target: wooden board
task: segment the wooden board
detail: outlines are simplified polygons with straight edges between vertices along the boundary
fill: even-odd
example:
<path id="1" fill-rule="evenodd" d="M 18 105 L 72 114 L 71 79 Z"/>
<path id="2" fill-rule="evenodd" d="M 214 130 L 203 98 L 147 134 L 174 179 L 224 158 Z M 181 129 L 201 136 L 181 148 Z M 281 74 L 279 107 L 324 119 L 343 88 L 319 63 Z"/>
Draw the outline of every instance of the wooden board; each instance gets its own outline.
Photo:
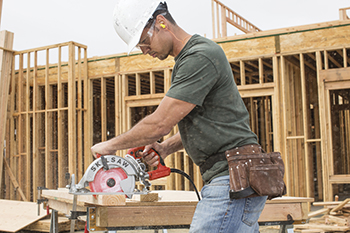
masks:
<path id="1" fill-rule="evenodd" d="M 5 132 L 7 119 L 8 97 L 10 82 L 11 66 L 13 57 L 12 52 L 0 49 L 0 151 L 2 152 L 4 148 Z M 12 50 L 13 45 L 14 33 L 6 31 L 0 31 L 0 46 L 6 49 Z M 3 153 L 0 153 L 0 190 L 2 190 L 3 172 Z M 0 192 L 0 196 L 1 194 L 3 192 Z"/>
<path id="2" fill-rule="evenodd" d="M 97 220 L 96 225 L 100 227 L 120 227 L 135 226 L 135 219 L 137 219 L 137 226 L 148 226 L 151 224 L 152 226 L 177 225 L 190 225 L 196 206 L 196 196 L 194 192 L 178 191 L 161 191 L 160 197 L 163 193 L 164 200 L 148 203 L 138 203 L 130 201 L 125 206 L 111 207 L 97 207 Z M 267 201 L 264 209 L 259 219 L 259 222 L 289 221 L 288 214 L 292 217 L 294 221 L 306 220 L 308 215 L 308 203 L 313 201 L 313 198 L 291 197 L 283 197 Z M 169 199 L 174 198 L 175 200 Z"/>
<path id="3" fill-rule="evenodd" d="M 12 232 L 16 232 L 33 223 L 45 217 L 47 212 L 40 211 L 40 215 L 37 214 L 38 208 L 37 204 L 32 202 L 28 202 L 14 201 L 4 200 L 0 199 L 0 207 L 1 205 L 0 214 L 0 231 Z"/>
<path id="4" fill-rule="evenodd" d="M 292 52 L 304 50 L 312 50 L 329 47 L 341 44 L 349 44 L 350 32 L 350 26 L 344 26 L 335 28 L 331 27 L 323 30 L 308 30 L 303 32 L 291 34 L 282 35 L 280 36 L 281 46 L 281 53 Z"/>
<path id="5" fill-rule="evenodd" d="M 142 202 L 141 195 L 134 195 L 132 199 L 127 199 L 124 205 L 114 206 L 102 205 L 99 203 L 93 203 L 89 200 L 89 196 L 83 195 L 78 197 L 78 210 L 86 211 L 86 207 L 96 207 L 96 225 L 99 227 L 122 227 L 135 226 L 135 219 L 137 219 L 137 226 L 144 226 L 152 224 L 153 226 L 176 225 L 190 225 L 193 215 L 195 211 L 198 200 L 196 193 L 192 191 L 182 191 L 162 190 L 160 191 L 151 191 L 158 196 L 158 201 L 148 202 Z M 288 221 L 289 214 L 295 222 L 308 219 L 308 207 L 309 203 L 314 201 L 314 198 L 292 197 L 285 196 L 280 198 L 276 198 L 267 202 L 258 222 Z M 72 195 L 68 194 L 68 190 L 43 190 L 42 196 L 48 198 L 50 207 L 64 213 L 68 214 L 72 206 Z"/>
<path id="6" fill-rule="evenodd" d="M 111 227 L 115 226 L 119 227 L 142 226 L 162 226 L 185 225 L 190 225 L 195 210 L 195 206 L 185 206 L 169 205 L 167 206 L 148 206 L 136 207 L 138 206 L 130 207 L 126 206 L 121 208 L 117 207 L 102 207 L 98 208 L 97 215 L 97 225 L 100 227 Z"/>

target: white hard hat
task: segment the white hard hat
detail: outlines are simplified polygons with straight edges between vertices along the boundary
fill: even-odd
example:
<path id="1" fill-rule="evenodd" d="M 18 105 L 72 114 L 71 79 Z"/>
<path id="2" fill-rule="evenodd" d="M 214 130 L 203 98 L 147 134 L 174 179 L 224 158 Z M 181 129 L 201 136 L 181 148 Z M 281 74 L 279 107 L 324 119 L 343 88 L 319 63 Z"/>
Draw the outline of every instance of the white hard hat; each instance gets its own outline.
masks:
<path id="1" fill-rule="evenodd" d="M 148 21 L 157 8 L 161 1 L 159 0 L 118 0 L 113 13 L 113 24 L 115 29 L 117 33 L 128 46 L 128 54 L 133 50 L 138 43 L 140 39 L 142 32 Z"/>

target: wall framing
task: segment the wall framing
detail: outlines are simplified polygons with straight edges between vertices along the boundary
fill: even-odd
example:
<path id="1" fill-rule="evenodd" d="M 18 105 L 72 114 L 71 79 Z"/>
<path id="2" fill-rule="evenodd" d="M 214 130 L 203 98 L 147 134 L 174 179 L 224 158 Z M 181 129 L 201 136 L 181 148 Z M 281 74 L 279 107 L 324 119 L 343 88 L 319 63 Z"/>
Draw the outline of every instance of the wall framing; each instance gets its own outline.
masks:
<path id="1" fill-rule="evenodd" d="M 97 58 L 87 59 L 85 46 L 72 42 L 36 49 L 16 52 L 18 68 L 12 70 L 10 105 L 12 109 L 7 128 L 6 160 L 13 171 L 23 170 L 26 175 L 16 173 L 15 178 L 29 200 L 35 200 L 35 190 L 38 185 L 53 188 L 65 187 L 66 181 L 64 177 L 66 171 L 77 174 L 79 179 L 92 159 L 89 149 L 91 145 L 127 131 L 139 120 L 154 110 L 170 87 L 171 72 L 174 61 L 170 58 L 161 62 L 136 52 L 129 56 L 122 54 Z M 326 201 L 333 200 L 333 195 L 348 192 L 349 174 L 338 175 L 332 159 L 334 155 L 330 155 L 334 146 L 330 133 L 332 129 L 330 125 L 332 104 L 329 89 L 347 87 L 350 62 L 350 20 L 342 20 L 320 24 L 260 32 L 254 32 L 244 35 L 215 40 L 222 48 L 228 57 L 238 88 L 250 114 L 250 121 L 253 131 L 259 136 L 259 141 L 266 151 L 281 151 L 286 167 L 285 179 L 287 186 L 287 195 L 313 198 Z M 190 159 L 184 150 L 169 156 L 166 161 L 168 166 L 184 170 L 192 176 L 199 190 L 203 185 L 198 167 Z M 31 53 L 36 54 L 43 49 L 48 55 L 51 48 L 58 48 L 68 46 L 68 62 L 62 62 L 59 54 L 58 65 L 51 65 L 48 58 L 44 66 L 32 65 L 29 58 L 25 69 L 23 56 L 31 57 Z M 153 189 L 192 190 L 189 183 L 176 174 L 154 183 Z M 1 197 L 8 199 L 20 199 L 10 178 L 4 178 L 7 192 L 1 191 Z M 342 158 L 350 160 L 350 139 L 344 136 L 341 147 L 347 151 Z M 349 96 L 339 93 L 337 98 L 344 99 L 343 107 L 347 112 Z M 349 128 L 345 126 L 341 128 L 343 135 L 348 135 Z M 348 112 L 343 113 L 344 122 L 349 122 Z M 118 155 L 123 156 L 126 151 L 119 151 Z M 176 128 L 165 138 L 177 132 Z M 56 121 L 65 123 L 56 125 Z M 52 154 L 59 154 L 56 159 Z M 34 54 L 34 61 L 38 60 Z M 33 101 L 32 107 L 29 100 Z"/>

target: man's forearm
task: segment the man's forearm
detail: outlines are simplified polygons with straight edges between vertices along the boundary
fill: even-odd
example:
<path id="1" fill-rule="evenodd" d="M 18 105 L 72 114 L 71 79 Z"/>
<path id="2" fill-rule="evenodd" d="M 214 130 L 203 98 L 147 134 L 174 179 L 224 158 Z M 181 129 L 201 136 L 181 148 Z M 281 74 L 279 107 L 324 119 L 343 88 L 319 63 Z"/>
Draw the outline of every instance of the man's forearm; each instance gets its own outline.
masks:
<path id="1" fill-rule="evenodd" d="M 168 155 L 177 152 L 179 150 L 183 149 L 183 146 L 180 134 L 178 133 L 173 136 L 169 138 L 160 144 L 166 149 L 166 155 Z"/>
<path id="2" fill-rule="evenodd" d="M 107 141 L 103 142 L 97 144 L 92 147 L 92 153 L 110 154 L 114 154 L 118 150 L 126 149 L 145 145 L 150 144 L 160 139 L 164 135 L 168 134 L 161 130 L 159 130 L 159 126 L 156 124 L 152 118 L 148 116 L 142 120 L 130 130 L 123 134 L 117 136 Z"/>

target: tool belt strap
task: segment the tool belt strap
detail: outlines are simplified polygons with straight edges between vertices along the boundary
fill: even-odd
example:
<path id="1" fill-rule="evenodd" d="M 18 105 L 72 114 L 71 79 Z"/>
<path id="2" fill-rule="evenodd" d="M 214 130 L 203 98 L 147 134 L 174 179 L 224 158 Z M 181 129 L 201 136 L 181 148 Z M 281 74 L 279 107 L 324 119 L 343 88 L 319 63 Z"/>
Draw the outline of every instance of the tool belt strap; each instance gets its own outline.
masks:
<path id="1" fill-rule="evenodd" d="M 204 172 L 210 169 L 216 162 L 223 161 L 227 161 L 226 155 L 225 152 L 220 152 L 222 153 L 219 153 L 209 156 L 203 163 L 199 164 L 201 174 L 204 174 Z M 236 147 L 228 151 L 232 152 L 238 155 L 249 154 L 261 153 L 261 146 L 257 144 L 248 144 L 250 145 L 239 146 L 241 147 Z"/>

